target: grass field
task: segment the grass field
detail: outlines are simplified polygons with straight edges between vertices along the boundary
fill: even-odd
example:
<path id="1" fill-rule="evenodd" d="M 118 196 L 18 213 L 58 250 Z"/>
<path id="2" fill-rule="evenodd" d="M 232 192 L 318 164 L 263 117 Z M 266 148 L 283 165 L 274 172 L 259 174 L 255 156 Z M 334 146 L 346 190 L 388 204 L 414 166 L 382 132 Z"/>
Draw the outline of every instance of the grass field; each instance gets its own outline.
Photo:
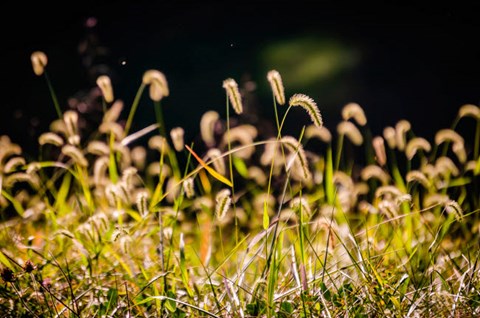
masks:
<path id="1" fill-rule="evenodd" d="M 234 79 L 225 79 L 225 117 L 209 109 L 200 119 L 199 144 L 185 139 L 184 127 L 165 131 L 162 103 L 169 94 L 167 79 L 159 70 L 146 71 L 135 99 L 130 104 L 115 99 L 109 77 L 101 76 L 97 82 L 105 112 L 96 130 L 83 129 L 81 113 L 61 108 L 46 72 L 47 58 L 40 51 L 31 55 L 35 74 L 46 79 L 58 117 L 39 138 L 39 159 L 28 160 L 13 136 L 0 136 L 0 201 L 2 220 L 0 224 L 0 311 L 4 317 L 381 317 L 467 317 L 480 315 L 479 245 L 480 175 L 480 108 L 475 105 L 461 105 L 452 125 L 435 133 L 434 141 L 420 137 L 407 120 L 399 120 L 395 126 L 385 128 L 381 136 L 372 136 L 364 110 L 356 102 L 345 105 L 335 132 L 324 127 L 320 109 L 312 98 L 301 93 L 286 98 L 279 72 L 270 71 L 264 80 L 271 84 L 276 136 L 263 136 L 256 126 L 236 120 L 243 117 L 242 95 Z M 137 131 L 131 131 L 141 95 L 150 96 L 156 116 L 151 125 Z M 281 131 L 291 112 L 303 112 L 312 124 L 298 128 L 297 134 L 286 135 Z M 462 136 L 460 128 L 470 127 L 474 133 Z M 124 109 L 129 117 L 120 117 Z"/>

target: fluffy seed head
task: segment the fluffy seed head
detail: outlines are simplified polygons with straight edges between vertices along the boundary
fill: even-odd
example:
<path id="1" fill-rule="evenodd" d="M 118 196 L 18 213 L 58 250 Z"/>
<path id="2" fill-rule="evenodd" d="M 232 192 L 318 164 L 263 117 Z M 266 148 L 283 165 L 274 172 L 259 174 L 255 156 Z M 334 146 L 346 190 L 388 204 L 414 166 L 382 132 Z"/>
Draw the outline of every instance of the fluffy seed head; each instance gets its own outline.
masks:
<path id="1" fill-rule="evenodd" d="M 459 171 L 457 167 L 454 163 L 450 158 L 445 156 L 438 157 L 435 163 L 435 168 L 437 172 L 445 176 L 451 175 L 455 176 L 459 176 Z"/>
<path id="2" fill-rule="evenodd" d="M 128 235 L 122 235 L 118 240 L 118 245 L 119 245 L 122 252 L 127 255 L 132 252 L 131 250 L 133 241 L 132 237 Z"/>
<path id="3" fill-rule="evenodd" d="M 225 175 L 226 171 L 225 163 L 223 158 L 221 157 L 222 153 L 219 149 L 215 148 L 211 148 L 213 149 L 208 150 L 206 156 L 206 158 L 210 159 L 212 162 L 213 166 L 216 171 L 222 175 Z"/>
<path id="4" fill-rule="evenodd" d="M 204 196 L 197 196 L 199 197 L 195 198 L 192 206 L 194 210 L 199 211 L 203 210 L 204 212 L 209 211 L 214 208 L 214 203 L 212 199 L 210 197 Z"/>
<path id="5" fill-rule="evenodd" d="M 369 165 L 364 168 L 363 168 L 361 172 L 361 176 L 362 180 L 367 181 L 372 178 L 378 179 L 383 185 L 387 185 L 388 184 L 390 180 L 390 176 L 380 167 L 376 165 Z"/>
<path id="6" fill-rule="evenodd" d="M 115 140 L 122 140 L 124 136 L 124 131 L 123 127 L 119 124 L 115 122 L 105 122 L 101 123 L 98 129 L 99 132 L 103 134 L 112 134 L 115 136 Z"/>
<path id="7" fill-rule="evenodd" d="M 403 194 L 397 187 L 389 185 L 385 185 L 387 186 L 382 186 L 378 188 L 377 189 L 375 192 L 375 197 L 378 198 L 383 197 L 385 198 L 393 196 L 393 197 L 397 197 L 403 195 Z"/>
<path id="8" fill-rule="evenodd" d="M 243 107 L 240 93 L 238 87 L 238 85 L 234 79 L 230 78 L 229 78 L 223 81 L 223 87 L 226 91 L 233 109 L 238 114 L 242 114 L 243 112 Z"/>
<path id="9" fill-rule="evenodd" d="M 83 167 L 87 167 L 88 166 L 88 162 L 83 154 L 80 149 L 72 145 L 64 145 L 61 150 L 63 154 L 72 158 L 75 163 Z"/>
<path id="10" fill-rule="evenodd" d="M 305 132 L 305 136 L 307 139 L 316 138 L 326 143 L 330 143 L 332 138 L 332 136 L 329 130 L 325 127 L 324 126 L 318 127 L 315 125 L 310 125 L 306 128 Z"/>
<path id="11" fill-rule="evenodd" d="M 260 158 L 260 163 L 265 166 L 270 165 L 275 156 L 279 153 L 280 149 L 279 144 L 278 144 L 276 139 L 274 138 L 270 138 L 265 145 L 265 148 Z M 277 158 L 275 158 L 274 163 L 277 164 L 283 160 L 277 160 Z M 282 159 L 281 156 L 280 159 Z"/>
<path id="12" fill-rule="evenodd" d="M 301 160 L 298 156 L 298 153 L 294 152 L 291 152 L 286 158 L 286 171 L 290 173 L 290 177 L 294 180 L 299 181 L 303 181 L 306 186 L 307 184 L 307 186 L 311 184 L 311 175 L 309 171 L 304 169 L 304 167 Z"/>
<path id="13" fill-rule="evenodd" d="M 453 214 L 455 217 L 457 221 L 461 221 L 461 220 L 463 217 L 463 210 L 457 202 L 453 200 L 448 200 L 445 204 L 445 211 L 449 214 Z"/>
<path id="14" fill-rule="evenodd" d="M 22 151 L 20 147 L 20 146 L 17 145 L 9 142 L 9 141 L 5 143 L 0 142 L 0 173 L 2 169 L 3 171 L 3 165 L 8 158 L 13 155 L 20 155 Z"/>
<path id="15" fill-rule="evenodd" d="M 190 178 L 185 179 L 183 182 L 183 187 L 185 194 L 187 198 L 192 198 L 195 196 L 194 183 L 194 179 L 190 177 Z"/>
<path id="16" fill-rule="evenodd" d="M 69 139 L 70 142 L 72 138 L 73 137 L 78 136 L 78 116 L 77 112 L 69 110 L 64 113 L 63 118 L 65 125 L 67 135 Z M 73 138 L 74 141 L 77 138 Z"/>
<path id="17" fill-rule="evenodd" d="M 421 184 L 426 188 L 430 188 L 431 184 L 429 180 L 425 175 L 424 173 L 418 170 L 412 170 L 408 172 L 406 176 L 406 181 L 409 183 L 413 182 L 417 182 Z"/>
<path id="18" fill-rule="evenodd" d="M 39 179 L 37 174 L 28 173 L 20 172 L 16 172 L 7 176 L 3 182 L 3 186 L 7 188 L 13 187 L 15 183 L 22 182 L 26 182 L 30 184 L 33 188 L 38 189 L 40 185 L 40 179 Z"/>
<path id="19" fill-rule="evenodd" d="M 93 177 L 95 185 L 99 186 L 102 182 L 106 180 L 105 175 L 106 177 L 106 172 L 108 167 L 109 161 L 109 157 L 107 156 L 101 156 L 96 160 L 94 164 Z"/>
<path id="20" fill-rule="evenodd" d="M 220 191 L 219 191 L 216 197 L 215 214 L 218 220 L 222 220 L 225 216 L 231 204 L 230 191 L 229 189 L 224 189 Z"/>
<path id="21" fill-rule="evenodd" d="M 467 158 L 467 156 L 465 148 L 463 143 L 454 143 L 452 146 L 452 150 L 456 155 L 460 163 L 465 163 Z"/>
<path id="22" fill-rule="evenodd" d="M 477 106 L 472 104 L 465 104 L 467 105 L 463 105 L 459 110 L 458 117 L 460 118 L 467 117 L 471 117 L 478 120 L 480 119 L 480 107 Z"/>
<path id="23" fill-rule="evenodd" d="M 170 134 L 175 150 L 178 152 L 182 151 L 184 148 L 184 129 L 181 127 L 176 127 L 172 129 L 171 128 Z"/>
<path id="24" fill-rule="evenodd" d="M 159 162 L 153 162 L 148 165 L 148 166 L 146 170 L 147 174 L 153 176 L 160 176 L 163 178 L 170 176 L 171 176 L 172 172 L 169 166 L 165 164 L 164 164 L 160 166 Z"/>
<path id="25" fill-rule="evenodd" d="M 134 167 L 129 167 L 122 171 L 122 179 L 121 177 L 122 182 L 125 186 L 126 189 L 130 189 L 132 188 L 134 184 L 132 183 L 136 180 L 132 179 L 137 175 L 138 170 Z"/>
<path id="26" fill-rule="evenodd" d="M 409 194 L 403 194 L 395 198 L 395 203 L 399 206 L 404 202 L 411 202 L 412 200 L 412 196 Z"/>
<path id="27" fill-rule="evenodd" d="M 166 187 L 167 193 L 167 194 L 166 198 L 168 202 L 174 202 L 174 200 L 178 197 L 180 190 L 179 186 L 178 186 L 180 183 L 178 179 L 174 176 L 173 176 L 168 179 Z"/>
<path id="28" fill-rule="evenodd" d="M 62 135 L 67 137 L 68 138 L 67 132 L 64 120 L 59 118 L 51 122 L 49 126 L 50 131 L 58 134 L 62 134 Z"/>
<path id="29" fill-rule="evenodd" d="M 438 205 L 442 205 L 444 206 L 450 200 L 448 196 L 448 195 L 436 193 L 428 195 L 424 199 L 424 206 L 427 208 L 433 207 Z"/>
<path id="30" fill-rule="evenodd" d="M 338 170 L 334 172 L 333 178 L 333 182 L 336 184 L 338 188 L 342 188 L 345 189 L 350 192 L 353 192 L 354 188 L 354 183 L 351 177 L 346 173 L 342 171 Z"/>
<path id="31" fill-rule="evenodd" d="M 200 121 L 200 130 L 201 136 L 203 140 L 208 147 L 212 147 L 215 143 L 214 132 L 214 127 L 219 118 L 219 114 L 215 111 L 208 111 L 203 114 L 203 115 Z"/>
<path id="32" fill-rule="evenodd" d="M 271 86 L 271 88 L 275 96 L 275 98 L 278 104 L 283 105 L 285 104 L 285 99 L 284 88 L 283 84 L 282 79 L 278 71 L 274 70 L 270 70 L 267 75 L 267 78 Z"/>
<path id="33" fill-rule="evenodd" d="M 37 172 L 42 169 L 41 163 L 33 161 L 33 162 L 28 163 L 27 168 L 26 170 L 27 174 L 35 174 Z"/>
<path id="34" fill-rule="evenodd" d="M 373 206 L 372 204 L 367 201 L 363 200 L 358 203 L 358 208 L 362 213 L 369 214 L 378 214 L 378 209 Z"/>
<path id="35" fill-rule="evenodd" d="M 157 70 L 149 70 L 144 73 L 142 80 L 143 84 L 150 85 L 149 90 L 150 98 L 155 101 L 160 101 L 164 97 L 169 96 L 169 89 L 167 81 L 165 75 L 161 72 Z"/>
<path id="36" fill-rule="evenodd" d="M 63 139 L 58 135 L 52 132 L 48 132 L 41 134 L 38 139 L 39 144 L 43 146 L 43 145 L 47 144 L 51 144 L 57 146 L 62 146 L 64 143 Z"/>
<path id="37" fill-rule="evenodd" d="M 381 200 L 378 204 L 378 208 L 380 212 L 386 216 L 387 218 L 392 219 L 396 217 L 399 213 L 399 209 L 397 204 L 394 202 L 390 200 Z"/>
<path id="38" fill-rule="evenodd" d="M 17 168 L 26 164 L 26 162 L 24 158 L 22 157 L 13 157 L 7 161 L 3 169 L 4 173 L 9 173 L 14 172 Z"/>
<path id="39" fill-rule="evenodd" d="M 292 159 L 297 160 L 298 160 L 299 165 L 300 165 L 303 172 L 303 177 L 306 181 L 311 179 L 311 174 L 308 168 L 308 163 L 303 147 L 294 137 L 288 136 L 284 136 L 281 140 L 282 143 L 292 152 L 297 155 Z"/>
<path id="40" fill-rule="evenodd" d="M 238 143 L 242 146 L 247 146 L 253 144 L 254 140 L 257 136 L 258 133 L 256 128 L 251 125 L 245 124 L 232 128 L 224 134 L 222 142 L 225 144 L 232 143 Z M 244 159 L 248 159 L 252 156 L 255 151 L 255 147 L 247 147 L 240 150 L 235 151 L 234 155 Z"/>
<path id="41" fill-rule="evenodd" d="M 87 152 L 98 156 L 105 156 L 109 154 L 110 153 L 110 149 L 108 145 L 104 142 L 97 140 L 93 140 L 88 143 L 87 148 Z"/>
<path id="42" fill-rule="evenodd" d="M 404 150 L 406 143 L 406 134 L 411 128 L 411 123 L 406 120 L 401 120 L 396 124 L 395 128 L 396 136 L 396 145 L 399 150 Z"/>
<path id="43" fill-rule="evenodd" d="M 384 166 L 385 165 L 387 160 L 384 142 L 384 140 L 381 136 L 377 136 L 373 138 L 372 142 L 373 148 L 375 152 L 375 158 L 377 162 L 380 166 Z"/>
<path id="44" fill-rule="evenodd" d="M 354 184 L 354 192 L 358 195 L 366 195 L 369 193 L 370 189 L 367 183 L 363 182 L 358 182 Z"/>
<path id="45" fill-rule="evenodd" d="M 464 144 L 464 140 L 463 137 L 458 134 L 458 133 L 451 129 L 441 129 L 436 133 L 435 138 L 435 143 L 438 145 L 446 141 L 455 143 Z"/>
<path id="46" fill-rule="evenodd" d="M 130 149 L 126 146 L 120 143 L 116 142 L 113 145 L 113 150 L 119 158 L 119 165 L 121 170 L 123 170 L 131 166 L 132 160 L 131 161 Z"/>
<path id="47" fill-rule="evenodd" d="M 359 130 L 358 129 L 352 122 L 346 121 L 341 121 L 337 126 L 337 131 L 339 135 L 346 135 L 349 139 L 354 145 L 359 146 L 363 143 L 363 137 Z"/>
<path id="48" fill-rule="evenodd" d="M 318 127 L 320 127 L 323 125 L 323 121 L 319 110 L 317 105 L 313 99 L 306 95 L 302 94 L 295 94 L 290 98 L 289 103 L 290 106 L 299 106 L 305 109 L 311 118 L 312 122 Z"/>
<path id="49" fill-rule="evenodd" d="M 142 79 L 142 82 L 147 85 L 151 85 L 157 83 L 162 86 L 164 90 L 163 93 L 164 96 L 169 96 L 169 91 L 165 75 L 161 72 L 157 70 L 152 69 L 145 72 Z"/>
<path id="50" fill-rule="evenodd" d="M 106 102 L 109 103 L 113 102 L 114 99 L 113 90 L 110 78 L 106 75 L 102 75 L 97 78 L 96 83 L 98 87 L 99 87 Z"/>
<path id="51" fill-rule="evenodd" d="M 137 193 L 136 198 L 136 205 L 139 212 L 142 216 L 143 217 L 147 216 L 148 214 L 148 192 L 146 191 L 141 191 Z"/>
<path id="52" fill-rule="evenodd" d="M 473 160 L 469 161 L 465 164 L 465 171 L 471 171 L 475 172 L 475 171 L 477 167 L 477 161 Z M 480 165 L 480 161 L 478 164 Z"/>
<path id="53" fill-rule="evenodd" d="M 38 76 L 40 76 L 44 73 L 44 69 L 47 65 L 48 61 L 47 57 L 45 53 L 40 51 L 36 51 L 31 54 L 31 60 L 34 73 Z"/>
<path id="54" fill-rule="evenodd" d="M 290 208 L 295 211 L 300 212 L 300 211 L 306 215 L 309 216 L 311 215 L 311 210 L 307 200 L 305 198 L 301 197 L 294 197 L 290 202 Z"/>
<path id="55" fill-rule="evenodd" d="M 452 150 L 456 155 L 458 159 L 461 163 L 465 163 L 467 158 L 466 157 L 466 152 L 464 146 L 464 138 L 455 131 L 451 129 L 442 129 L 436 133 L 435 138 L 435 144 L 439 145 L 444 142 L 453 142 Z"/>
<path id="56" fill-rule="evenodd" d="M 344 188 L 341 188 L 337 189 L 337 197 L 338 203 L 341 208 L 342 212 L 347 212 L 351 211 L 353 206 L 355 205 L 357 198 L 355 193 L 348 190 Z"/>
<path id="57" fill-rule="evenodd" d="M 406 147 L 405 150 L 406 157 L 410 160 L 414 157 L 417 152 L 417 151 L 421 150 L 425 152 L 429 152 L 431 150 L 431 146 L 429 142 L 425 139 L 420 137 L 415 137 L 408 142 Z"/>
<path id="58" fill-rule="evenodd" d="M 267 179 L 265 172 L 259 167 L 255 166 L 250 166 L 248 169 L 248 176 L 249 178 L 254 180 L 258 185 L 262 186 L 266 185 Z"/>
<path id="59" fill-rule="evenodd" d="M 167 140 L 164 137 L 159 135 L 154 135 L 156 136 L 151 137 L 148 142 L 148 146 L 152 149 L 162 152 L 166 151 L 170 148 L 169 147 Z"/>
<path id="60" fill-rule="evenodd" d="M 421 172 L 425 174 L 429 179 L 433 179 L 437 177 L 439 173 L 434 165 L 429 163 L 430 164 L 426 164 L 421 167 Z"/>
<path id="61" fill-rule="evenodd" d="M 135 146 L 131 151 L 131 158 L 133 163 L 138 170 L 143 170 L 145 167 L 147 152 L 145 148 L 141 146 Z"/>
<path id="62" fill-rule="evenodd" d="M 367 120 L 365 114 L 362 108 L 359 104 L 355 103 L 349 103 L 343 107 L 342 112 L 342 118 L 346 121 L 352 118 L 356 121 L 358 125 L 362 126 L 366 126 Z"/>
<path id="63" fill-rule="evenodd" d="M 387 127 L 385 127 L 383 131 L 383 136 L 387 142 L 389 148 L 394 149 L 396 148 L 396 132 L 394 128 L 389 126 Z"/>
<path id="64" fill-rule="evenodd" d="M 116 100 L 112 105 L 105 113 L 102 119 L 102 122 L 116 122 L 118 119 L 123 109 L 124 103 L 120 100 Z"/>

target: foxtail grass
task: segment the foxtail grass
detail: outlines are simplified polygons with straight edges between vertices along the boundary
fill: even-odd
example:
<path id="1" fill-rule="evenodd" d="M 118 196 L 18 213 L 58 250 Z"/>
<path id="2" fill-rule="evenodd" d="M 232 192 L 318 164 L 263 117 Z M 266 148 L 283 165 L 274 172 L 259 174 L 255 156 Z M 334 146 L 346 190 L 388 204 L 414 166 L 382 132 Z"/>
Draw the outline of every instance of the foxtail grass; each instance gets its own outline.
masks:
<path id="1" fill-rule="evenodd" d="M 0 135 L 0 278 L 0 311 L 8 316 L 55 317 L 129 316 L 210 317 L 468 316 L 479 316 L 479 247 L 477 233 L 480 225 L 478 187 L 479 169 L 479 107 L 471 104 L 462 106 L 452 125 L 437 132 L 432 140 L 416 135 L 416 127 L 404 119 L 374 135 L 363 109 L 353 101 L 343 108 L 341 124 L 324 122 L 315 100 L 305 95 L 293 94 L 287 108 L 276 107 L 286 103 L 284 84 L 278 72 L 268 72 L 264 85 L 270 85 L 276 125 L 276 136 L 264 136 L 261 130 L 247 123 L 232 126 L 231 116 L 244 121 L 241 91 L 231 78 L 224 82 L 226 112 L 207 111 L 201 119 L 198 145 L 178 125 L 167 136 L 168 112 L 163 113 L 160 103 L 170 93 L 164 75 L 155 70 L 146 73 L 122 126 L 123 102 L 105 98 L 104 118 L 93 133 L 79 128 L 79 114 L 65 110 L 38 139 L 42 156 L 33 160 L 11 137 Z M 140 98 L 147 87 L 156 117 L 145 127 L 132 131 L 135 114 L 140 109 Z M 299 105 L 312 122 L 287 134 L 283 131 L 291 111 Z M 47 62 L 38 57 L 33 66 L 35 73 L 42 76 Z M 464 134 L 457 124 L 472 119 L 473 134 Z M 186 156 L 184 165 L 176 156 Z"/>

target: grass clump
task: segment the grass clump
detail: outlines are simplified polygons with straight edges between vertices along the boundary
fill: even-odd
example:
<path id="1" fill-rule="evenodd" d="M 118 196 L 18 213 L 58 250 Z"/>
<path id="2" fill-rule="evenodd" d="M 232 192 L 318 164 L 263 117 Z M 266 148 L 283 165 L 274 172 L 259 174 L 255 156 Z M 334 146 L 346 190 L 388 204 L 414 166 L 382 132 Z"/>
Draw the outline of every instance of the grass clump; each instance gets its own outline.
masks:
<path id="1" fill-rule="evenodd" d="M 463 105 L 450 128 L 438 132 L 433 142 L 418 136 L 406 119 L 384 129 L 384 136 L 372 136 L 363 109 L 356 103 L 346 104 L 335 136 L 324 126 L 318 107 L 312 98 L 302 94 L 291 96 L 288 108 L 278 108 L 276 103 L 285 104 L 283 82 L 278 71 L 269 72 L 277 136 L 262 136 L 254 125 L 244 124 L 230 127 L 228 108 L 230 101 L 237 116 L 242 116 L 240 92 L 234 79 L 225 80 L 227 116 L 224 120 L 215 111 L 207 111 L 201 120 L 200 145 L 185 139 L 184 128 L 177 127 L 167 134 L 160 103 L 169 93 L 165 76 L 157 71 L 147 71 L 124 125 L 120 118 L 123 102 L 114 100 L 110 81 L 103 76 L 98 84 L 104 94 L 104 116 L 98 130 L 87 133 L 78 128 L 78 113 L 57 108 L 59 118 L 39 138 L 40 155 L 37 161 L 26 160 L 20 146 L 7 136 L 0 136 L 0 202 L 2 217 L 0 225 L 0 260 L 2 284 L 0 288 L 0 311 L 12 316 L 41 317 L 143 316 L 198 317 L 263 317 L 472 316 L 480 313 L 478 232 L 479 228 L 480 111 L 476 105 Z M 157 122 L 136 132 L 130 132 L 140 97 L 148 84 Z M 312 124 L 298 129 L 297 135 L 283 135 L 282 128 L 291 106 L 302 106 L 312 118 Z M 46 72 L 46 59 L 35 57 L 34 72 L 47 78 L 54 105 L 58 104 Z M 462 136 L 455 128 L 464 121 L 476 126 L 475 136 Z M 145 146 L 135 144 L 147 138 Z"/>

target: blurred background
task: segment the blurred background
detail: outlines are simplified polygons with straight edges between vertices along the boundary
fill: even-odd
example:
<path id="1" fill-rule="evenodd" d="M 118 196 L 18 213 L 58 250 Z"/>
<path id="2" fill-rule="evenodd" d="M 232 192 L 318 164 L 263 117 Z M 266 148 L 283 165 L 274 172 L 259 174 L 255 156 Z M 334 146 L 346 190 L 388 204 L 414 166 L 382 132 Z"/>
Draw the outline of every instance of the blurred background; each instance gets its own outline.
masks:
<path id="1" fill-rule="evenodd" d="M 262 2 L 186 3 L 173 1 L 145 1 L 67 5 L 51 8 L 13 4 L 13 8 L 3 12 L 10 16 L 0 22 L 2 37 L 1 64 L 2 68 L 0 135 L 7 134 L 28 153 L 35 154 L 38 135 L 48 130 L 48 125 L 56 116 L 45 79 L 34 75 L 30 62 L 30 54 L 36 50 L 43 50 L 49 58 L 47 71 L 63 109 L 76 109 L 84 114 L 93 126 L 98 120 L 100 112 L 95 80 L 101 73 L 111 76 L 116 98 L 123 100 L 128 111 L 145 71 L 153 68 L 162 71 L 167 77 L 171 94 L 162 101 L 167 129 L 177 126 L 185 127 L 187 142 L 198 134 L 198 122 L 206 110 L 215 110 L 225 116 L 225 93 L 222 87 L 222 80 L 232 76 L 239 84 L 245 98 L 246 115 L 240 120 L 268 128 L 273 119 L 272 96 L 266 77 L 268 70 L 277 69 L 283 77 L 287 98 L 295 93 L 305 93 L 317 102 L 324 118 L 325 126 L 334 130 L 340 119 L 340 110 L 347 102 L 357 102 L 365 109 L 373 135 L 380 134 L 385 126 L 394 124 L 401 119 L 409 119 L 416 135 L 432 138 L 436 130 L 450 126 L 460 106 L 467 103 L 480 104 L 480 59 L 478 5 L 440 6 L 393 4 L 368 7 L 358 4 L 353 6 L 319 2 Z M 140 129 L 153 122 L 154 114 L 151 102 L 145 92 L 133 128 Z M 286 129 L 298 134 L 302 124 L 309 124 L 308 117 L 302 111 L 290 113 Z"/>

